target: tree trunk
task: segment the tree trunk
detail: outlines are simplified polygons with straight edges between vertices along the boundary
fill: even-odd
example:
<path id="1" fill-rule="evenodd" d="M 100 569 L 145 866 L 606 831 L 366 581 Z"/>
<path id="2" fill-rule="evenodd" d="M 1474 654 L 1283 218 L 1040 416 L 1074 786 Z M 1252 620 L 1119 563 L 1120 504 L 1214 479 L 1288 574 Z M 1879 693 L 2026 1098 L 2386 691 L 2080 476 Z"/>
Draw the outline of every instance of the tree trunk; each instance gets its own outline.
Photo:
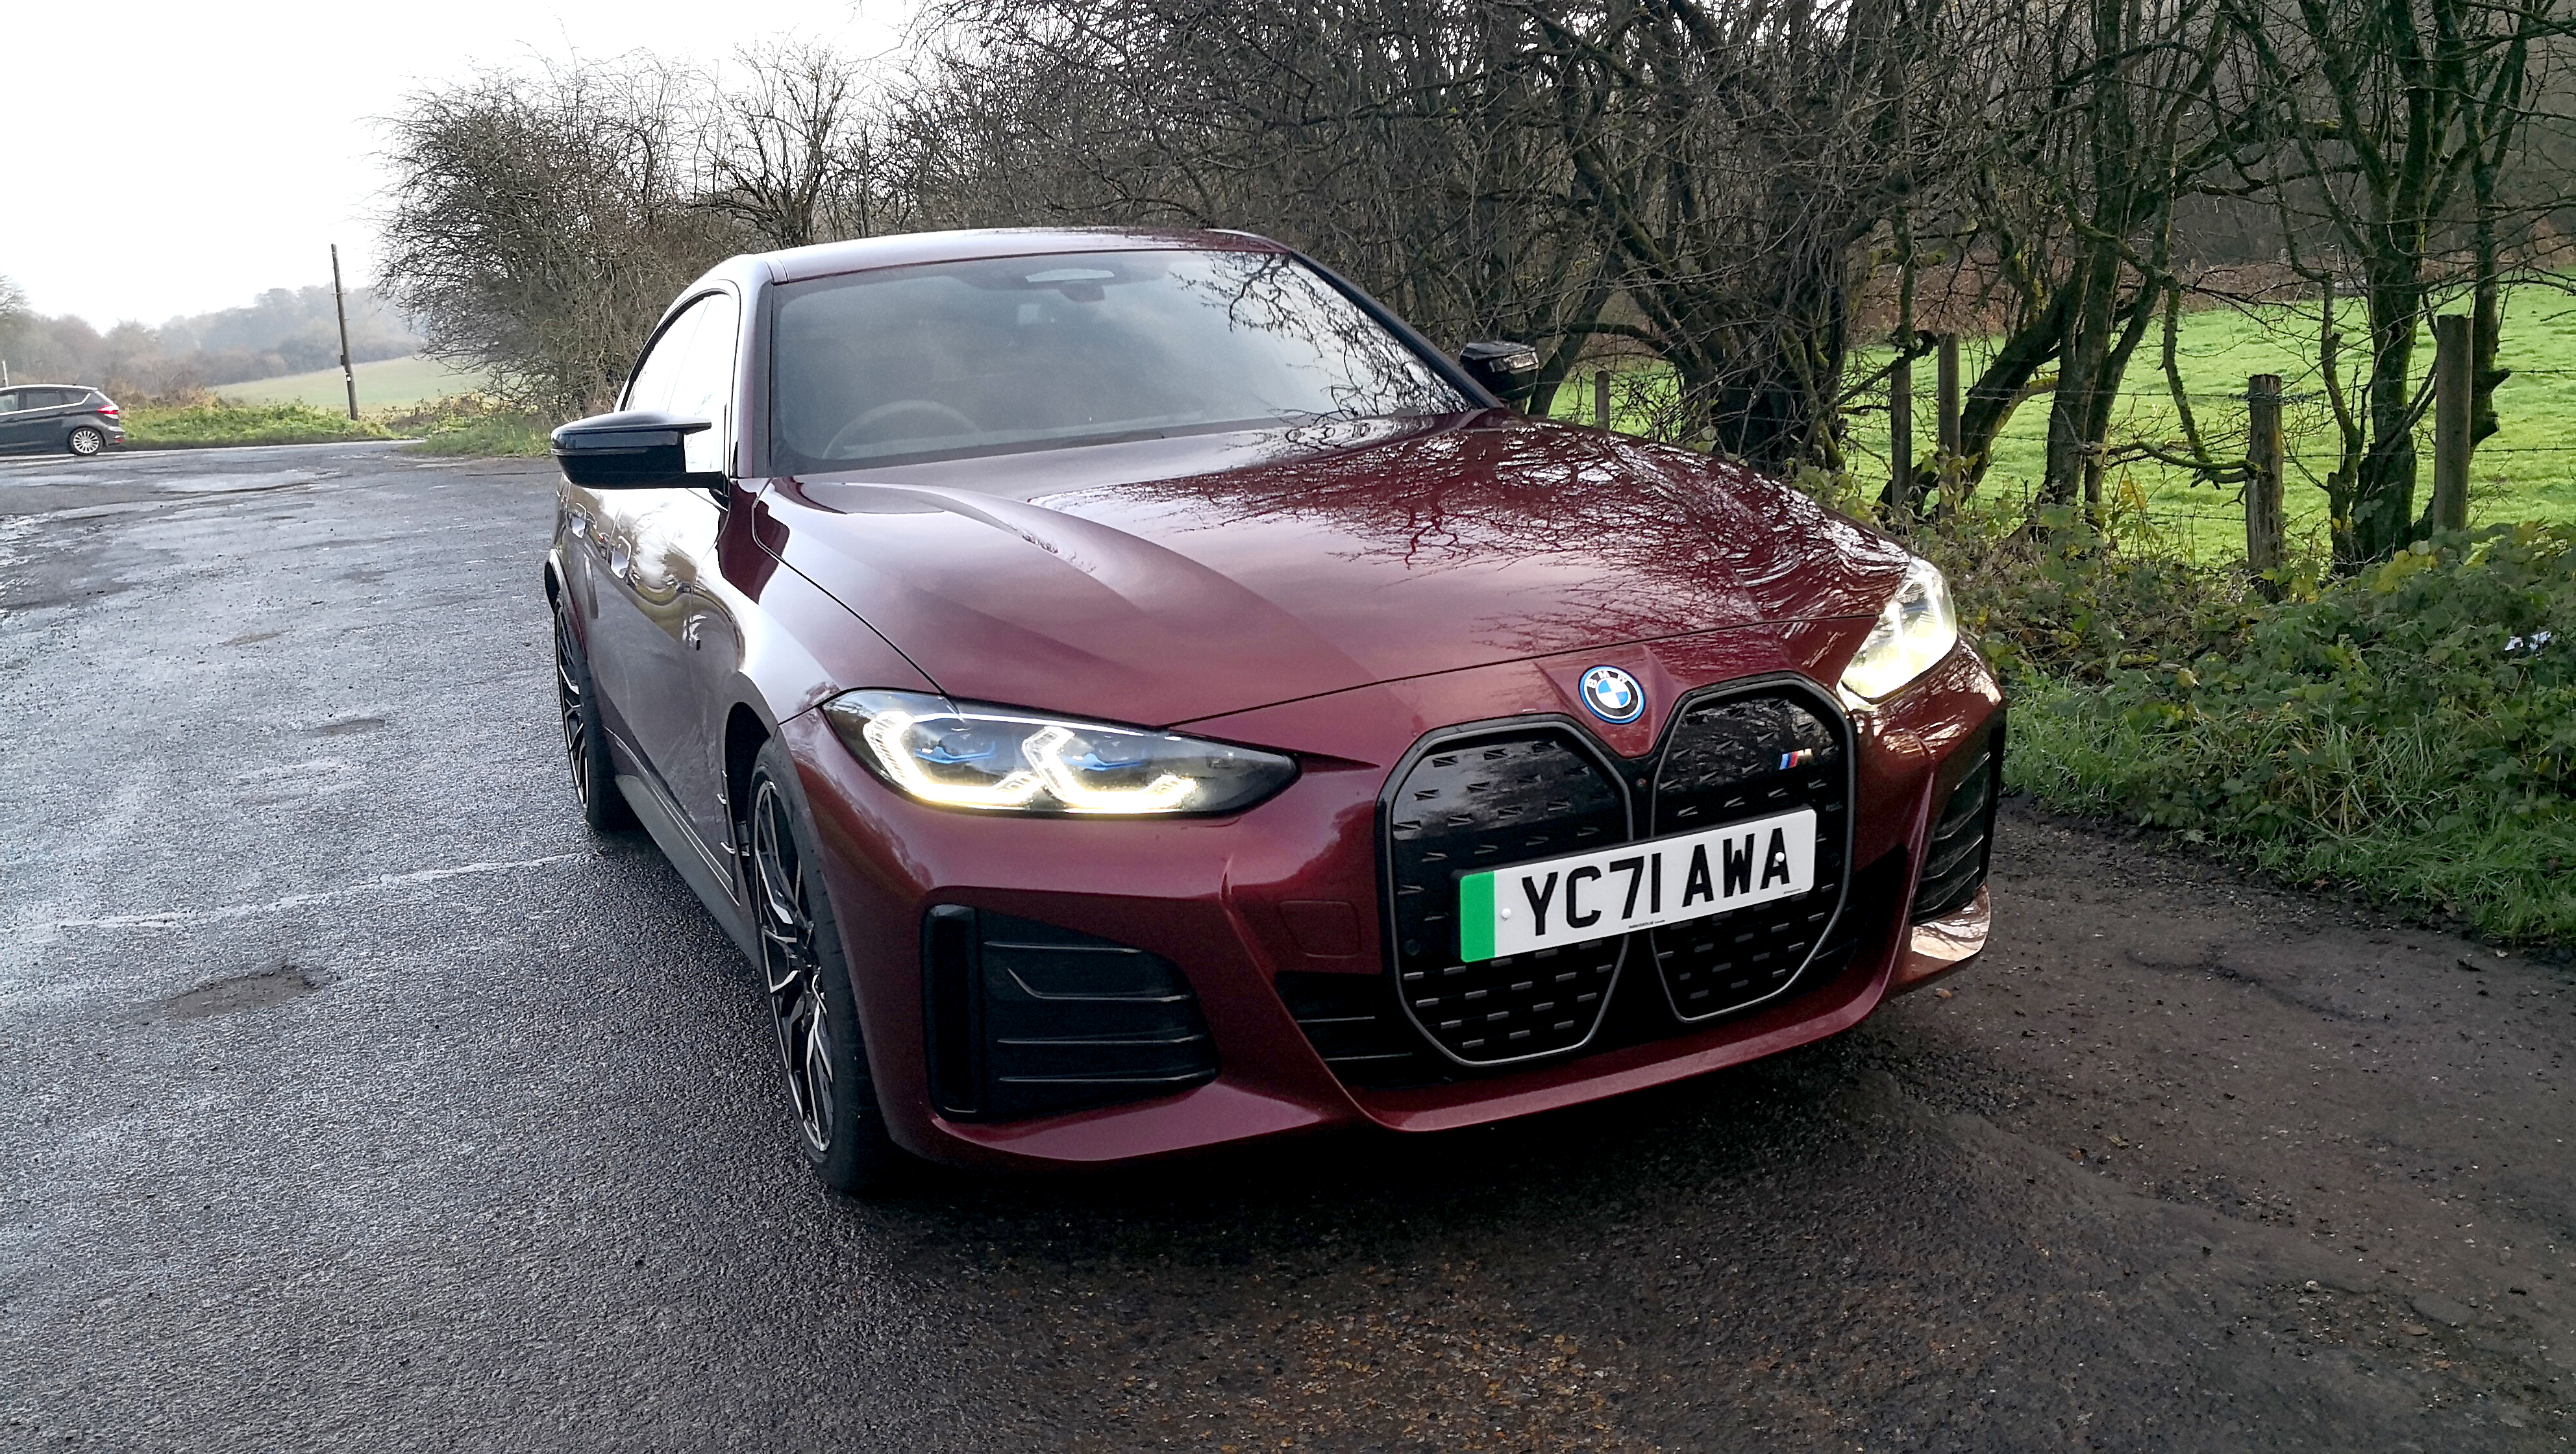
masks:
<path id="1" fill-rule="evenodd" d="M 2367 298 L 2372 336 L 2372 358 L 2365 399 L 2369 438 L 2354 484 L 2350 517 L 2334 526 L 2336 562 L 2349 567 L 2388 557 L 2415 537 L 2414 498 L 2419 465 L 2413 438 L 2414 350 L 2427 292 L 2415 256 L 2400 251 L 2372 259 Z"/>

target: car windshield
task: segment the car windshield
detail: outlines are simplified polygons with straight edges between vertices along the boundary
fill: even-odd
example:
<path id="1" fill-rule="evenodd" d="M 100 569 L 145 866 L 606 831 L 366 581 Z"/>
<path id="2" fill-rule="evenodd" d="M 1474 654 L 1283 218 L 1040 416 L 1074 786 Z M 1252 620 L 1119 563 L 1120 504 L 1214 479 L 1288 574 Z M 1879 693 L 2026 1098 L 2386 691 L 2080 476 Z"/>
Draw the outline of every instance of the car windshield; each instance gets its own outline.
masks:
<path id="1" fill-rule="evenodd" d="M 782 285 L 777 287 L 773 352 L 774 441 L 782 472 L 824 472 L 888 463 L 1225 428 L 1454 412 L 1471 403 L 1410 348 L 1314 271 L 1275 253 L 1166 250 L 1049 255 L 905 267 Z"/>

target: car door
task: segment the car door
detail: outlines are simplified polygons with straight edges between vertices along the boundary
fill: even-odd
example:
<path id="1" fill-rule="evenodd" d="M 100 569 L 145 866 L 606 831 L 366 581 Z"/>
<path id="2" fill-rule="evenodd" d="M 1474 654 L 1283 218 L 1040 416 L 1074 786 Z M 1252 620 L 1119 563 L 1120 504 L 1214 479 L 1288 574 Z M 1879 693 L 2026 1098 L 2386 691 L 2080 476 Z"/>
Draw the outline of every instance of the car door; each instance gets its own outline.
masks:
<path id="1" fill-rule="evenodd" d="M 71 406 L 81 395 L 81 391 L 58 388 L 26 389 L 22 402 L 30 420 L 28 443 L 58 448 L 64 443 L 73 424 Z"/>
<path id="2" fill-rule="evenodd" d="M 0 449 L 22 448 L 34 443 L 31 420 L 32 412 L 25 405 L 26 390 L 0 391 Z"/>
<path id="3" fill-rule="evenodd" d="M 734 593 L 724 586 L 715 555 L 725 512 L 716 492 L 700 488 L 600 491 L 598 501 L 608 557 L 593 659 L 609 658 L 600 683 L 622 731 L 649 771 L 643 790 L 658 796 L 662 809 L 689 829 L 722 881 L 731 883 L 721 757 L 722 709 L 717 690 L 740 656 Z M 723 475 L 731 458 L 739 307 L 732 293 L 715 291 L 693 302 L 658 337 L 631 387 L 625 407 L 659 409 L 712 423 L 687 441 L 689 469 Z"/>

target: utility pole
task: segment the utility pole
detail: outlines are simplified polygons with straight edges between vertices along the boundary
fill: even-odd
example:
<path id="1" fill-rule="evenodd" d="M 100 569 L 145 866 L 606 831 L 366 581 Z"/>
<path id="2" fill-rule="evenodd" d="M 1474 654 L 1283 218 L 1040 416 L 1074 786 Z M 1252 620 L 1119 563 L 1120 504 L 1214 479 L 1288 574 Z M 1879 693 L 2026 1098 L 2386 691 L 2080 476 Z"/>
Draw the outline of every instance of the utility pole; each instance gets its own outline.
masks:
<path id="1" fill-rule="evenodd" d="M 348 416 L 353 422 L 359 418 L 358 403 L 348 340 L 348 332 L 340 264 L 336 244 L 330 246 L 335 300 L 340 342 L 340 357 L 346 390 Z"/>

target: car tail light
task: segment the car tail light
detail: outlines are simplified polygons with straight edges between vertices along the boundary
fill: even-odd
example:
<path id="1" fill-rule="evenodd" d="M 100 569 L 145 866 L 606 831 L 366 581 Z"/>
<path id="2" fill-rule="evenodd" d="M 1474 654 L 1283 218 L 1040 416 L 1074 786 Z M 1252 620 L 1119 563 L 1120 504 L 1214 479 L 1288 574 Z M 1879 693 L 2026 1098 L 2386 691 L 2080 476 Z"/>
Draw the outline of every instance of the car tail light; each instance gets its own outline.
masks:
<path id="1" fill-rule="evenodd" d="M 119 417 L 120 412 L 117 406 L 111 403 L 107 403 L 100 406 L 95 412 L 103 416 L 111 418 Z"/>

